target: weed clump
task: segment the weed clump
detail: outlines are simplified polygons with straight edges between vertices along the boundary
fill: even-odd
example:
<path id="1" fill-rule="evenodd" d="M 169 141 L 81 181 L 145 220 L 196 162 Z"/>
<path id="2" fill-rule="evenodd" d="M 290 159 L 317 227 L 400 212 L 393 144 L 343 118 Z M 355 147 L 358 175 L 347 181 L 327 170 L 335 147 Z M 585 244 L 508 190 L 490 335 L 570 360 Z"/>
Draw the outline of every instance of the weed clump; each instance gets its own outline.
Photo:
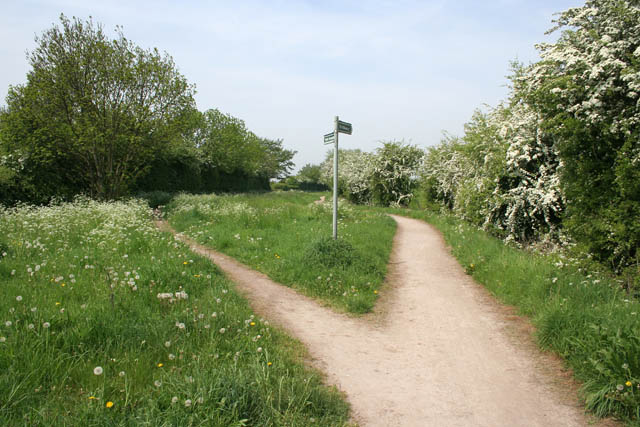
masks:
<path id="1" fill-rule="evenodd" d="M 348 267 L 356 261 L 357 257 L 357 253 L 352 245 L 347 241 L 339 239 L 334 240 L 332 237 L 326 237 L 312 243 L 305 252 L 305 259 L 311 262 L 322 265 L 329 268 L 340 267 Z"/>

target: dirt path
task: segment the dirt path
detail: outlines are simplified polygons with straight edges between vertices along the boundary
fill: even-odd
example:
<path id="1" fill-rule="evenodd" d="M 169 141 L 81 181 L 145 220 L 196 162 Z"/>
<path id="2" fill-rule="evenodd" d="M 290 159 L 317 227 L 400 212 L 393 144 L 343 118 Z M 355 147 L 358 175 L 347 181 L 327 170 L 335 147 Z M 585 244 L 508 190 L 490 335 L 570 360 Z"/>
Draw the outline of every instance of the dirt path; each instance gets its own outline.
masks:
<path id="1" fill-rule="evenodd" d="M 306 345 L 313 359 L 312 363 L 326 373 L 329 382 L 345 392 L 352 406 L 355 421 L 364 426 L 580 426 L 589 424 L 582 409 L 562 392 L 561 385 L 555 384 L 545 371 L 545 356 L 532 354 L 532 350 L 513 329 L 513 322 L 501 307 L 488 298 L 486 292 L 469 278 L 450 254 L 439 233 L 422 221 L 394 216 L 399 226 L 394 241 L 388 286 L 381 300 L 382 312 L 362 319 L 336 313 L 244 266 L 233 259 L 180 237 L 191 245 L 193 250 L 211 258 L 238 286 L 247 296 L 256 312 L 281 326 Z"/>

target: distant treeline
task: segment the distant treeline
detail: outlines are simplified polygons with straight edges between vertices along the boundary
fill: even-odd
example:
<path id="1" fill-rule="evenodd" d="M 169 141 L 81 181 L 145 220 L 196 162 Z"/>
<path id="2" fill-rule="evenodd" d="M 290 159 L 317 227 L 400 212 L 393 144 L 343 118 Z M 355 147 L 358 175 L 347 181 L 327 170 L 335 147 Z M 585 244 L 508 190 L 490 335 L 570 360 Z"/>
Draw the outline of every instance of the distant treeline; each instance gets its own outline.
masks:
<path id="1" fill-rule="evenodd" d="M 226 192 L 269 189 L 269 179 L 285 176 L 292 166 L 293 151 L 284 149 L 281 141 L 258 137 L 247 129 L 243 121 L 215 110 L 198 111 L 194 99 L 195 88 L 179 72 L 170 55 L 137 47 L 118 30 L 116 39 L 107 38 L 100 24 L 60 15 L 60 23 L 36 38 L 37 47 L 27 55 L 31 67 L 25 84 L 10 87 L 6 99 L 7 107 L 0 109 L 0 204 L 12 204 L 16 202 L 45 203 L 54 198 L 67 199 L 82 193 L 98 199 L 113 199 L 145 191 Z"/>

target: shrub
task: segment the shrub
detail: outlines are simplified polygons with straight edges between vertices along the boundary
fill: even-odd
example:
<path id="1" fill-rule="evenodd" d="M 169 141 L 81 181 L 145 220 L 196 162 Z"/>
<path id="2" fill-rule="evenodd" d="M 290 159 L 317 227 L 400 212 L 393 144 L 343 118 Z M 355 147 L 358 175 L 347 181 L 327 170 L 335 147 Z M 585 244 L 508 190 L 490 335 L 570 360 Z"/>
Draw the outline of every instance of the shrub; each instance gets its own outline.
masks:
<path id="1" fill-rule="evenodd" d="M 330 237 L 326 237 L 312 243 L 307 250 L 305 258 L 311 262 L 317 263 L 329 268 L 338 267 L 346 267 L 351 265 L 357 256 L 356 252 L 352 245 L 347 241 L 340 239 L 335 240 Z"/>

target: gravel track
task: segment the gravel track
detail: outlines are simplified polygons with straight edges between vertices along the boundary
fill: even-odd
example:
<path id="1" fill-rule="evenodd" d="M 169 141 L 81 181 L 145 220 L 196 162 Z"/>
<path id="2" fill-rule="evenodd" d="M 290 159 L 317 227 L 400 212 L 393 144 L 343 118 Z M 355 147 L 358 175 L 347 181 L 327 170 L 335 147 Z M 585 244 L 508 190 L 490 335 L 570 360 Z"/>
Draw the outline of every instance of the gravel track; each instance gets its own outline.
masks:
<path id="1" fill-rule="evenodd" d="M 592 424 L 575 398 L 575 385 L 561 369 L 561 363 L 552 356 L 541 354 L 532 343 L 528 324 L 497 303 L 465 273 L 450 253 L 440 234 L 431 226 L 421 221 L 393 215 L 398 225 L 391 257 L 389 274 L 375 313 L 358 318 L 335 312 L 225 255 L 200 245 L 178 233 L 177 237 L 189 244 L 194 251 L 210 258 L 223 270 L 249 300 L 255 312 L 283 328 L 307 347 L 313 365 L 325 373 L 328 382 L 344 392 L 352 407 L 353 420 L 363 426 L 579 426 Z M 158 223 L 166 230 L 171 230 L 166 223 Z"/>

